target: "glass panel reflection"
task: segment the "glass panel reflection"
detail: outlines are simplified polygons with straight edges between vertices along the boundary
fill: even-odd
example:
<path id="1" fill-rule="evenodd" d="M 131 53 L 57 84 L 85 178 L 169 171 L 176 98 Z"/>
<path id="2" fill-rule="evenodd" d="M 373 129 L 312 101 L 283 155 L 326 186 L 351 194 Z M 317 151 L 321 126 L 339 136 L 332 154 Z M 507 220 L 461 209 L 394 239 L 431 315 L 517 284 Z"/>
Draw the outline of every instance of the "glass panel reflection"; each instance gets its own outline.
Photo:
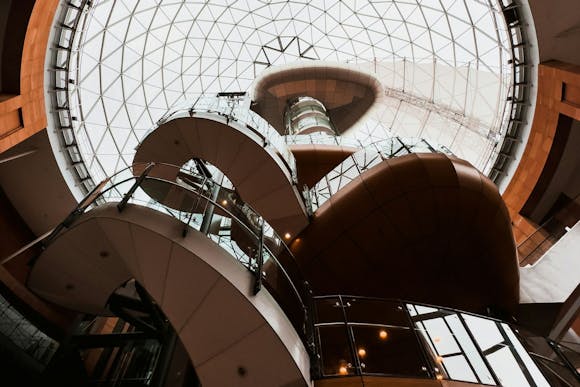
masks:
<path id="1" fill-rule="evenodd" d="M 513 328 L 498 320 L 444 308 L 405 303 L 398 300 L 392 300 L 347 296 L 315 297 L 319 320 L 314 321 L 319 331 L 319 346 L 323 359 L 324 375 L 375 375 L 446 379 L 483 385 L 528 386 L 573 386 L 580 385 L 574 370 L 568 367 L 560 354 L 554 349 L 558 345 Z M 523 343 L 518 335 L 524 338 Z"/>
<path id="2" fill-rule="evenodd" d="M 344 316 L 343 311 L 339 297 L 331 297 L 329 298 L 325 298 L 317 299 L 316 301 L 317 323 L 329 323 L 344 322 Z"/>
<path id="3" fill-rule="evenodd" d="M 323 326 L 318 328 L 319 339 L 322 344 L 320 356 L 321 355 L 323 375 L 354 375 L 356 371 L 349 344 L 347 333 L 346 326 L 342 325 L 340 326 Z"/>
<path id="4" fill-rule="evenodd" d="M 353 333 L 355 345 L 355 351 L 359 360 L 362 373 L 375 374 L 384 374 L 419 377 L 425 377 L 427 374 L 427 366 L 418 346 L 413 330 L 402 328 L 351 325 L 350 327 Z"/>
<path id="5" fill-rule="evenodd" d="M 367 299 L 359 300 L 353 297 L 345 297 L 343 299 L 348 321 L 352 323 L 373 323 L 397 326 L 402 327 L 410 327 L 410 323 L 407 315 L 404 309 L 403 304 L 397 301 L 381 300 Z"/>
<path id="6" fill-rule="evenodd" d="M 481 383 L 490 384 L 495 384 L 494 380 L 478 351 L 465 328 L 456 314 L 445 318 L 452 330 L 455 337 L 461 346 L 471 366 L 475 371 Z"/>
<path id="7" fill-rule="evenodd" d="M 463 355 L 456 355 L 452 356 L 444 357 L 441 363 L 445 368 L 447 374 L 450 379 L 462 381 L 466 381 L 475 383 L 478 381 L 475 375 L 471 369 L 466 359 Z"/>
<path id="8" fill-rule="evenodd" d="M 507 386 L 527 386 L 531 385 L 527 381 L 525 376 L 509 348 L 508 347 L 504 347 L 486 356 L 490 364 L 502 385 Z"/>

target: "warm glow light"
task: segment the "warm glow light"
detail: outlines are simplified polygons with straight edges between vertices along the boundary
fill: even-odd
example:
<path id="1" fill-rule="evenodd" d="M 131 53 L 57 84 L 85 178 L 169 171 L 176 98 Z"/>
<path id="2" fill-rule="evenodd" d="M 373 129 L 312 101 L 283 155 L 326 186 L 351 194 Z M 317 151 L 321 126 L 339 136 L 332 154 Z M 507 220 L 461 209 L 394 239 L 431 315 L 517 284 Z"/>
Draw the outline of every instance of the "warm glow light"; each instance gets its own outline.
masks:
<path id="1" fill-rule="evenodd" d="M 441 341 L 441 338 L 440 337 L 436 337 L 432 340 L 437 343 Z"/>
<path id="2" fill-rule="evenodd" d="M 347 367 L 345 366 L 341 366 L 339 369 L 339 373 L 342 375 L 346 375 L 348 372 Z"/>
<path id="3" fill-rule="evenodd" d="M 438 363 L 442 363 L 443 361 L 443 357 L 439 356 L 436 357 L 436 362 Z"/>
<path id="4" fill-rule="evenodd" d="M 358 353 L 359 357 L 364 358 L 366 355 L 366 350 L 363 348 L 359 348 Z"/>
<path id="5" fill-rule="evenodd" d="M 440 374 L 437 374 L 436 377 L 437 380 L 442 380 L 443 378 L 444 377 Z"/>
<path id="6" fill-rule="evenodd" d="M 225 206 L 228 204 L 227 200 L 223 199 L 225 200 L 222 200 L 222 205 Z"/>
<path id="7" fill-rule="evenodd" d="M 290 233 L 285 233 L 284 237 L 286 238 L 284 239 L 290 239 L 291 235 Z"/>
<path id="8" fill-rule="evenodd" d="M 386 330 L 381 330 L 379 333 L 379 337 L 383 340 L 387 339 L 388 335 Z"/>

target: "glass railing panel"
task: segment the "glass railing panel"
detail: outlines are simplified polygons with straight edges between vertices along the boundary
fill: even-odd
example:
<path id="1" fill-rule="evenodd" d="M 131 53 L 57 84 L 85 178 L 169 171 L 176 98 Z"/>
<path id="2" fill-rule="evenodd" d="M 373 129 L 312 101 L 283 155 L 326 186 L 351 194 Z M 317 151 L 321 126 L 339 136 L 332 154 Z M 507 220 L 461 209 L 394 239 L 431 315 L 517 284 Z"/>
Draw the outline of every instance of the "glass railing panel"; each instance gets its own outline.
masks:
<path id="1" fill-rule="evenodd" d="M 436 312 L 438 311 L 438 309 L 419 305 L 407 304 L 408 309 L 411 315 L 412 316 L 421 315 Z"/>
<path id="2" fill-rule="evenodd" d="M 404 309 L 403 304 L 397 301 L 366 299 L 368 300 L 360 300 L 355 297 L 344 297 L 343 301 L 348 321 L 354 323 L 388 324 L 393 326 L 411 328 L 410 321 Z"/>
<path id="3" fill-rule="evenodd" d="M 411 153 L 440 153 L 451 154 L 437 146 L 433 147 L 428 143 L 419 138 L 400 138 L 396 137 L 375 142 L 349 156 L 325 176 L 310 189 L 314 211 L 333 195 L 359 175 L 379 164 L 386 159 L 405 155 Z"/>
<path id="4" fill-rule="evenodd" d="M 507 386 L 530 386 L 521 368 L 519 368 L 518 363 L 513 354 L 508 347 L 503 347 L 485 356 L 493 369 L 501 384 Z"/>
<path id="5" fill-rule="evenodd" d="M 321 326 L 316 328 L 320 342 L 324 343 L 321 348 L 320 355 L 322 366 L 322 373 L 326 376 L 338 376 L 355 375 L 357 371 L 348 338 L 348 332 L 345 324 L 333 326 Z"/>
<path id="6" fill-rule="evenodd" d="M 467 382 L 478 383 L 478 379 L 474 373 L 464 355 L 453 355 L 444 357 L 444 360 L 440 366 L 444 369 L 448 379 Z"/>
<path id="7" fill-rule="evenodd" d="M 362 373 L 369 374 L 381 374 L 414 377 L 423 378 L 428 376 L 427 369 L 427 365 L 418 346 L 415 335 L 412 329 L 395 327 L 365 326 L 353 324 L 349 326 L 352 330 L 355 346 L 355 353 L 358 358 L 358 362 Z M 404 352 L 400 348 L 405 348 Z M 387 335 L 383 334 L 387 331 Z"/>
<path id="8" fill-rule="evenodd" d="M 408 303 L 404 304 L 398 301 L 348 296 L 315 297 L 317 314 L 315 324 L 318 328 L 340 324 L 343 317 L 349 329 L 346 333 L 350 344 L 352 362 L 345 374 L 426 377 L 489 385 L 524 386 L 577 386 L 580 381 L 572 367 L 564 361 L 562 356 L 554 352 L 546 339 L 526 336 L 522 342 L 517 331 L 509 325 L 493 319 L 448 309 Z M 318 341 L 319 351 L 327 353 L 333 349 L 324 348 L 329 344 L 321 334 Z M 529 353 L 531 346 L 538 352 Z M 392 349 L 396 359 L 388 352 Z M 334 368 L 338 367 L 334 359 Z M 335 371 L 333 375 L 341 375 Z M 341 310 L 345 317 L 340 316 Z"/>
<path id="9" fill-rule="evenodd" d="M 537 386 L 541 387 L 545 387 L 549 386 L 549 384 L 540 371 L 536 365 L 519 340 L 514 333 L 511 327 L 504 323 L 500 323 L 500 327 L 506 335 L 511 347 L 515 352 L 519 358 L 520 368 L 524 368 L 525 367 L 531 378 Z M 523 362 L 523 367 L 521 366 Z"/>
<path id="10" fill-rule="evenodd" d="M 239 124 L 238 130 L 246 130 L 250 137 L 256 141 L 261 143 L 265 140 L 266 145 L 274 149 L 274 154 L 278 154 L 287 168 L 290 176 L 295 180 L 296 168 L 295 159 L 287 147 L 285 139 L 264 119 L 256 113 L 249 109 L 249 104 L 247 104 L 243 97 L 234 98 L 227 96 L 202 96 L 195 101 L 175 108 L 167 113 L 158 121 L 158 125 L 162 125 L 172 119 L 179 117 L 187 117 L 197 113 L 202 114 L 206 113 L 217 114 Z M 157 127 L 153 127 L 147 134 L 157 129 Z"/>
<path id="11" fill-rule="evenodd" d="M 258 237 L 239 222 L 229 217 L 227 213 L 220 215 L 214 212 L 212 215 L 208 214 L 211 218 L 207 232 L 208 236 L 213 240 L 221 247 L 227 251 L 239 262 L 247 268 L 251 270 L 255 266 L 255 261 L 260 245 Z M 213 210 L 217 212 L 218 208 Z"/>
<path id="12" fill-rule="evenodd" d="M 481 351 L 485 351 L 495 346 L 501 345 L 504 341 L 503 337 L 497 326 L 495 321 L 482 318 L 467 314 L 462 315 L 469 329 L 473 334 L 478 345 Z"/>
<path id="13" fill-rule="evenodd" d="M 464 326 L 461 322 L 458 315 L 455 314 L 450 316 L 445 317 L 445 319 L 449 325 L 456 339 L 464 352 L 469 368 L 473 369 L 478 379 L 479 383 L 494 385 L 495 383 L 494 379 L 470 337 Z M 441 360 L 441 362 L 446 368 L 447 362 L 444 358 L 435 360 Z M 465 379 L 457 379 L 461 381 Z"/>
<path id="14" fill-rule="evenodd" d="M 530 385 L 547 386 L 549 385 L 512 331 L 510 327 L 505 324 L 501 324 L 496 321 L 470 315 L 462 314 L 468 327 L 475 339 L 486 360 L 500 383 L 510 385 L 514 383 L 522 383 L 516 385 Z"/>
<path id="15" fill-rule="evenodd" d="M 453 334 L 446 323 L 443 317 L 433 318 L 434 319 L 425 320 L 421 322 L 422 327 L 425 331 L 436 352 L 440 356 L 446 356 L 452 354 L 460 353 L 461 349 L 458 344 Z"/>
<path id="16" fill-rule="evenodd" d="M 316 321 L 321 324 L 328 323 L 336 323 L 345 322 L 344 317 L 343 311 L 340 298 L 336 297 L 326 297 L 324 298 L 320 298 L 315 301 L 316 315 Z"/>
<path id="17" fill-rule="evenodd" d="M 282 308 L 299 335 L 306 340 L 307 323 L 305 319 L 309 318 L 305 303 L 306 297 L 309 297 L 304 286 L 304 282 L 297 279 L 301 278 L 296 268 L 292 264 L 288 264 L 288 259 L 293 258 L 283 254 L 274 256 L 267 248 L 263 248 L 263 258 L 264 264 L 261 272 L 263 284 Z"/>

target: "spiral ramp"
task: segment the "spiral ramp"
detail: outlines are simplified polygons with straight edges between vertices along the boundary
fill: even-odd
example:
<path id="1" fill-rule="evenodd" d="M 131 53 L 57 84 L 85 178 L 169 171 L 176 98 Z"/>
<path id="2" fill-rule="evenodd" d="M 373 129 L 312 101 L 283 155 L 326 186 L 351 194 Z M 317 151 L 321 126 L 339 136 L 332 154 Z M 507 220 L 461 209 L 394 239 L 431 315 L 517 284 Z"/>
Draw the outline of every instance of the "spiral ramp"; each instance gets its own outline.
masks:
<path id="1" fill-rule="evenodd" d="M 183 165 L 193 158 L 203 159 L 220 169 L 233 184 L 243 200 L 251 206 L 281 234 L 288 233 L 295 236 L 308 225 L 308 218 L 304 202 L 293 180 L 291 168 L 284 163 L 284 159 L 257 134 L 241 123 L 216 114 L 198 114 L 192 117 L 184 116 L 174 118 L 162 124 L 144 138 L 136 151 L 133 163 L 140 163 L 153 161 L 177 165 Z M 176 177 L 174 172 L 170 171 L 151 176 L 175 182 Z M 157 202 L 164 203 L 166 198 L 160 197 L 153 192 L 148 192 Z"/>
<path id="2" fill-rule="evenodd" d="M 254 296 L 252 292 L 252 274 L 235 260 L 223 249 L 199 231 L 191 230 L 184 238 L 182 234 L 183 224 L 176 219 L 157 211 L 142 206 L 130 204 L 120 213 L 115 204 L 108 203 L 86 213 L 52 242 L 35 262 L 27 284 L 37 294 L 50 301 L 76 311 L 92 314 L 107 314 L 107 301 L 113 292 L 133 278 L 145 288 L 164 313 L 186 348 L 203 386 L 310 386 L 309 363 L 307 352 L 300 338 L 281 308 L 265 288 Z M 242 375 L 239 371 L 240 367 L 246 371 Z"/>

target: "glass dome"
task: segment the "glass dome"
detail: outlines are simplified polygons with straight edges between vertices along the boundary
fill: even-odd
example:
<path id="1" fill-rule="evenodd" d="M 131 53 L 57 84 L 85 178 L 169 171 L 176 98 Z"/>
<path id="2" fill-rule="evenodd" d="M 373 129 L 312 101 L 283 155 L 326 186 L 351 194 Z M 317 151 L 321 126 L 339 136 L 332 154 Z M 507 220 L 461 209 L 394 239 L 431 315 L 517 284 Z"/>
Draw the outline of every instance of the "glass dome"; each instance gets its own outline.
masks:
<path id="1" fill-rule="evenodd" d="M 375 74 L 384 85 L 384 96 L 346 136 L 367 143 L 394 136 L 419 137 L 444 146 L 487 174 L 494 160 L 494 149 L 504 134 L 504 112 L 511 83 L 510 47 L 500 5 L 494 0 L 446 0 L 340 1 L 318 0 L 299 1 L 223 0 L 219 1 L 163 0 L 118 1 L 104 0 L 63 2 L 63 7 L 75 7 L 64 18 L 75 18 L 74 29 L 65 33 L 72 45 L 67 62 L 67 107 L 71 114 L 71 130 L 90 179 L 97 181 L 132 163 L 135 148 L 146 132 L 169 110 L 203 94 L 248 91 L 255 77 L 268 67 L 300 61 L 328 61 L 352 64 Z"/>

